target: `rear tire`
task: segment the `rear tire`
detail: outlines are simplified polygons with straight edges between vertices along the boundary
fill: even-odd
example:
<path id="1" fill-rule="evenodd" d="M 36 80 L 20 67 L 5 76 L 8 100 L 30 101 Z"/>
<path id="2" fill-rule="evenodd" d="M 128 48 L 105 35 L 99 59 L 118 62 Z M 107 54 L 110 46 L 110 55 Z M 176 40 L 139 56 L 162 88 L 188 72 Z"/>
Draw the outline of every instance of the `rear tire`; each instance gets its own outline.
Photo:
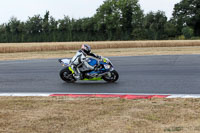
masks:
<path id="1" fill-rule="evenodd" d="M 66 82 L 68 83 L 72 83 L 76 81 L 76 80 L 73 76 L 71 71 L 70 71 L 68 67 L 67 67 L 63 69 L 62 69 L 59 74 L 61 79 Z"/>
<path id="2" fill-rule="evenodd" d="M 119 76 L 118 72 L 115 70 L 114 70 L 110 72 L 111 74 L 110 78 L 108 75 L 106 75 L 102 77 L 103 79 L 104 80 L 108 82 L 116 82 L 118 80 Z"/>

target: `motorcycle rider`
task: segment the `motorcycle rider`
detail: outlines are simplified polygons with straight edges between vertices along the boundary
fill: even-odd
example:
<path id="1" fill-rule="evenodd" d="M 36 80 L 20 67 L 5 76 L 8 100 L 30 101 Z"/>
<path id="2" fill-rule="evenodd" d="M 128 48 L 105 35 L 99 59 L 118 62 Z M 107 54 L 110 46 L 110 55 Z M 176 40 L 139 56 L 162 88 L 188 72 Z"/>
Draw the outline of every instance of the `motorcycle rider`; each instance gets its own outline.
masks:
<path id="1" fill-rule="evenodd" d="M 83 44 L 81 47 L 81 49 L 77 51 L 76 55 L 72 58 L 71 63 L 71 67 L 75 73 L 75 78 L 78 79 L 83 79 L 82 73 L 80 72 L 79 68 L 80 66 L 78 65 L 84 64 L 87 68 L 89 70 L 93 70 L 96 68 L 88 64 L 86 56 L 91 56 L 96 58 L 101 59 L 102 57 L 93 53 L 91 53 L 91 47 L 87 44 Z"/>

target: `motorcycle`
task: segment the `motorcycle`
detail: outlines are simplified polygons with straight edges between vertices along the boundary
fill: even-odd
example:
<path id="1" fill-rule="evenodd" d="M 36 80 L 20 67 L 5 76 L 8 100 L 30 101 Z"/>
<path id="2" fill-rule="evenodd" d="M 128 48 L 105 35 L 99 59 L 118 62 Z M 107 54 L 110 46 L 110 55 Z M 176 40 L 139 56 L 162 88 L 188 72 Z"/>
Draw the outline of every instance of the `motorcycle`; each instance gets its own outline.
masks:
<path id="1" fill-rule="evenodd" d="M 119 76 L 118 72 L 115 70 L 113 65 L 109 59 L 107 58 L 102 57 L 102 59 L 101 60 L 94 58 L 86 58 L 87 63 L 92 66 L 95 66 L 95 70 L 87 70 L 84 65 L 84 63 L 81 63 L 81 64 L 77 66 L 82 74 L 82 78 L 79 80 L 90 81 L 94 81 L 103 80 L 107 82 L 114 82 L 118 80 Z M 71 59 L 60 59 L 58 60 L 64 67 L 60 72 L 59 74 L 61 79 L 66 82 L 71 83 L 76 82 L 77 80 L 75 77 L 75 73 L 71 66 Z"/>

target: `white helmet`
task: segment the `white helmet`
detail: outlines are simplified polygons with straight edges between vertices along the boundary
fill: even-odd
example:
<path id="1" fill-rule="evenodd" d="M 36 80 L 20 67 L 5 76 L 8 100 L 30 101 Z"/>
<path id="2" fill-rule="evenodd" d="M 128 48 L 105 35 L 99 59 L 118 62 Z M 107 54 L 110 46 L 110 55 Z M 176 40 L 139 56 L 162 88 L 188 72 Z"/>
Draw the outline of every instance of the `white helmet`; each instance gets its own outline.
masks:
<path id="1" fill-rule="evenodd" d="M 81 48 L 81 50 L 85 52 L 87 54 L 89 54 L 91 51 L 91 47 L 87 44 L 83 44 Z"/>

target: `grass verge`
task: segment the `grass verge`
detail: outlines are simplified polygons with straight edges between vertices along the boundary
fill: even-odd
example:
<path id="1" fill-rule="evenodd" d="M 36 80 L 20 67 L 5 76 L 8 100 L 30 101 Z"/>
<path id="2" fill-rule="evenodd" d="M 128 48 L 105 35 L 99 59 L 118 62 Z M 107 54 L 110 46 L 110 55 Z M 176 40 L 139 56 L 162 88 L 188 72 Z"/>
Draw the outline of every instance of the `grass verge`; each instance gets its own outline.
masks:
<path id="1" fill-rule="evenodd" d="M 164 47 L 138 48 L 125 48 L 107 49 L 97 49 L 91 50 L 95 53 L 104 56 L 134 56 L 153 55 L 171 55 L 194 54 L 200 54 L 200 46 L 189 46 L 187 47 Z M 0 60 L 18 60 L 35 59 L 39 59 L 58 58 L 70 58 L 74 56 L 77 50 L 63 50 L 59 51 L 48 51 L 30 52 L 26 52 L 8 53 L 0 53 Z"/>
<path id="2" fill-rule="evenodd" d="M 93 133 L 105 132 L 128 133 L 168 133 L 166 132 L 196 133 L 200 133 L 200 99 L 161 99 L 139 100 L 131 100 L 115 98 L 79 98 L 57 97 L 0 97 L 0 132 L 13 132 L 18 133 L 37 132 L 41 132 L 45 133 L 50 132 L 66 132 L 75 133 L 79 132 L 86 133 L 84 132 Z"/>
<path id="3" fill-rule="evenodd" d="M 64 42 L 40 43 L 0 43 L 0 53 L 7 53 L 26 52 L 31 52 L 46 51 L 50 51 L 69 50 L 76 50 L 80 48 L 82 44 L 86 43 L 90 45 L 94 49 L 103 49 L 122 48 L 135 48 L 154 47 L 167 47 L 194 46 L 200 46 L 200 40 L 168 40 L 166 41 L 112 41 L 92 42 Z"/>

